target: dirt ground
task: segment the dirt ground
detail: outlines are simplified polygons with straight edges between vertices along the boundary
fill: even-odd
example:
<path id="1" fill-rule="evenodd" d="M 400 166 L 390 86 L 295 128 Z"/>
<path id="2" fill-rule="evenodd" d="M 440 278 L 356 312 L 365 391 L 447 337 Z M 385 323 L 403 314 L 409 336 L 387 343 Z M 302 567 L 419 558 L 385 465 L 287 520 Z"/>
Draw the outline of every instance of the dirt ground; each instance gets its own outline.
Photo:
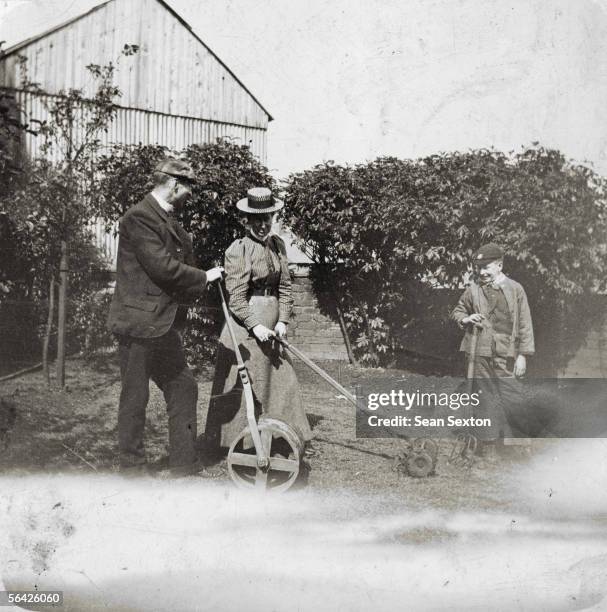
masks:
<path id="1" fill-rule="evenodd" d="M 528 459 L 527 452 L 519 448 L 508 448 L 498 464 L 490 465 L 480 460 L 471 467 L 450 465 L 447 460 L 452 447 L 451 441 L 441 440 L 436 474 L 422 479 L 411 478 L 394 469 L 394 457 L 403 451 L 405 442 L 394 439 L 364 439 L 356 437 L 354 408 L 315 374 L 301 364 L 296 364 L 302 392 L 314 431 L 317 454 L 310 460 L 311 468 L 307 485 L 312 490 L 340 490 L 373 495 L 380 494 L 396 499 L 405 499 L 409 507 L 495 509 L 506 510 L 512 502 L 507 493 L 507 474 Z M 0 456 L 3 469 L 9 472 L 112 472 L 117 470 L 117 408 L 120 385 L 115 355 L 99 355 L 92 360 L 72 359 L 67 364 L 67 389 L 47 388 L 40 371 L 4 383 L 0 388 L 0 396 L 14 403 L 17 410 L 14 425 L 6 437 L 7 448 Z M 146 430 L 146 450 L 151 463 L 159 469 L 167 465 L 167 421 L 163 397 L 152 383 Z M 425 377 L 402 370 L 364 370 L 329 361 L 322 366 L 346 387 L 352 387 L 364 376 L 405 379 L 414 387 Z M 204 431 L 204 422 L 211 386 L 212 372 L 199 373 L 199 432 Z M 442 377 L 443 385 L 454 390 L 461 380 Z"/>
<path id="2" fill-rule="evenodd" d="M 511 448 L 496 464 L 478 462 L 469 468 L 448 464 L 449 443 L 442 441 L 435 475 L 417 480 L 393 470 L 393 457 L 403 450 L 403 440 L 356 438 L 354 408 L 302 364 L 296 367 L 315 434 L 318 455 L 312 458 L 308 484 L 279 496 L 239 490 L 231 483 L 200 479 L 116 478 L 118 372 L 113 355 L 89 361 L 74 359 L 68 363 L 68 389 L 47 389 L 40 372 L 4 383 L 0 395 L 16 406 L 16 418 L 0 460 L 0 590 L 64 590 L 64 610 L 216 610 L 235 611 L 299 610 L 365 612 L 369 610 L 563 611 L 607 609 L 607 483 L 606 442 L 602 439 L 544 441 L 527 451 Z M 404 380 L 414 388 L 429 382 L 455 390 L 461 381 L 446 377 L 427 378 L 408 370 L 366 371 L 326 362 L 323 367 L 350 389 L 368 377 Z M 166 465 L 166 414 L 161 393 L 152 385 L 146 439 L 148 455 L 158 469 Z M 202 432 L 211 385 L 211 371 L 197 375 L 200 382 L 199 427 Z"/>

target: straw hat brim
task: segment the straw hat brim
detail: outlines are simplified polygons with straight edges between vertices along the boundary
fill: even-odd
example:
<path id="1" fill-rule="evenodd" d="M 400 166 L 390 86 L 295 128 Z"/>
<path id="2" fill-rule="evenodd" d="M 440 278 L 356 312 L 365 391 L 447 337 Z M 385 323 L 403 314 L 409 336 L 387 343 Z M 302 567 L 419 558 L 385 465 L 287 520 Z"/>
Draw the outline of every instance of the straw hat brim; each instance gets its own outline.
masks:
<path id="1" fill-rule="evenodd" d="M 284 207 L 284 202 L 278 199 L 274 198 L 274 204 L 271 206 L 263 208 L 251 208 L 248 203 L 248 198 L 244 198 L 239 200 L 236 205 L 239 210 L 246 213 L 255 214 L 261 214 L 273 212 L 280 210 Z"/>

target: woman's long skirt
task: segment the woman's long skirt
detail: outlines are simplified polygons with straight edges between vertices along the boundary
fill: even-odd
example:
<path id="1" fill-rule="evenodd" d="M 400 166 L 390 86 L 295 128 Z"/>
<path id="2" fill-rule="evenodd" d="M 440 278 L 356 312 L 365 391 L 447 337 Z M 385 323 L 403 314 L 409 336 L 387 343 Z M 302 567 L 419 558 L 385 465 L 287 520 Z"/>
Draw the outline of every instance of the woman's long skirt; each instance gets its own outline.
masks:
<path id="1" fill-rule="evenodd" d="M 261 343 L 241 325 L 232 319 L 232 325 L 251 381 L 255 402 L 255 410 L 257 417 L 262 414 L 282 420 L 295 429 L 305 442 L 313 437 L 300 395 L 299 386 L 291 359 L 284 348 L 278 342 L 272 341 Z M 240 379 L 238 375 L 236 358 L 228 328 L 224 325 L 220 337 L 216 366 L 205 431 L 205 444 L 208 448 L 229 447 L 233 441 L 247 425 L 245 399 Z M 279 312 L 278 299 L 273 296 L 251 296 L 248 306 L 255 312 L 257 320 L 272 330 L 278 321 Z"/>

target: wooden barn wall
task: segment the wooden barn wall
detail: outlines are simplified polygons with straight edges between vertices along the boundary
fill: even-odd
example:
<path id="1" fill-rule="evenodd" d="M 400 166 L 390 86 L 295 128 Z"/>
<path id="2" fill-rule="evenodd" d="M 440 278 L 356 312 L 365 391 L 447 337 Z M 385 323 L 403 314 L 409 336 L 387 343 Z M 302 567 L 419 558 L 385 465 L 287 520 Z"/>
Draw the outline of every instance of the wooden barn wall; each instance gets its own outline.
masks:
<path id="1" fill-rule="evenodd" d="M 167 115 L 188 117 L 260 128 L 267 128 L 268 115 L 254 98 L 226 67 L 193 34 L 188 28 L 156 0 L 112 0 L 70 24 L 20 49 L 19 54 L 27 58 L 27 71 L 29 79 L 40 84 L 44 90 L 53 93 L 69 88 L 82 88 L 90 95 L 95 85 L 86 68 L 87 63 L 104 64 L 117 61 L 124 44 L 138 44 L 140 51 L 132 57 L 121 57 L 115 76 L 115 82 L 122 92 L 120 106 L 158 112 Z M 14 53 L 0 62 L 0 85 L 19 88 L 21 84 L 18 58 Z"/>

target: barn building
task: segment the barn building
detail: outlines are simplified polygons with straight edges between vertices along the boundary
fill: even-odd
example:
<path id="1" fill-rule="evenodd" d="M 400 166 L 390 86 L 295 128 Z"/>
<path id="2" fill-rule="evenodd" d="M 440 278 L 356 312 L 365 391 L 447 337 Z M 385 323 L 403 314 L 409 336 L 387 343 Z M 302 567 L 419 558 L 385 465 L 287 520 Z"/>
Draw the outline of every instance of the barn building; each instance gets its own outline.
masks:
<path id="1" fill-rule="evenodd" d="M 38 83 L 47 94 L 54 95 L 71 88 L 82 89 L 88 95 L 94 94 L 94 84 L 86 68 L 88 64 L 106 65 L 121 58 L 113 80 L 123 94 L 117 101 L 118 111 L 102 144 L 159 144 L 178 150 L 192 144 L 215 142 L 217 138 L 228 137 L 239 143 L 248 145 L 262 163 L 266 162 L 268 125 L 273 117 L 255 96 L 170 6 L 162 0 L 108 0 L 93 6 L 87 12 L 8 48 L 0 58 L 0 86 L 13 93 L 27 116 L 41 120 L 45 119 L 44 95 L 23 91 L 24 66 L 30 82 Z M 293 341 L 313 358 L 343 359 L 347 357 L 339 326 L 321 312 L 308 275 L 311 262 L 294 244 L 290 234 L 277 228 L 287 242 L 289 258 L 293 265 L 296 304 L 291 329 Z M 115 261 L 117 239 L 100 224 L 96 229 L 96 242 L 110 261 Z M 27 135 L 25 144 L 29 155 L 36 157 L 40 143 L 34 135 Z M 130 57 L 119 57 L 126 44 L 139 46 L 138 52 Z"/>
<path id="2" fill-rule="evenodd" d="M 121 58 L 113 80 L 123 94 L 118 100 L 117 115 L 104 138 L 104 144 L 160 144 L 179 150 L 191 144 L 213 142 L 220 137 L 229 137 L 242 144 L 247 144 L 258 158 L 265 164 L 268 124 L 273 118 L 255 96 L 192 30 L 190 26 L 163 0 L 108 0 L 77 17 L 9 48 L 0 59 L 0 85 L 15 93 L 18 103 L 28 117 L 45 120 L 44 96 L 23 91 L 24 67 L 29 81 L 39 84 L 42 90 L 51 95 L 70 88 L 81 89 L 88 95 L 94 94 L 94 83 L 86 68 L 88 64 L 106 65 Z M 116 246 L 114 238 L 99 231 L 97 237 L 99 244 L 110 259 L 114 259 Z M 28 135 L 26 144 L 29 154 L 35 156 L 40 143 L 36 136 Z M 130 57 L 120 57 L 125 44 L 139 46 L 138 52 Z"/>
<path id="3" fill-rule="evenodd" d="M 192 30 L 190 26 L 163 0 L 108 0 L 76 18 L 8 48 L 0 59 L 0 85 L 18 90 L 21 86 L 20 57 L 26 58 L 29 79 L 51 94 L 70 88 L 81 88 L 92 94 L 92 83 L 86 67 L 90 63 L 104 64 L 117 61 L 125 44 L 139 45 L 139 52 L 117 71 L 115 80 L 122 93 L 118 115 L 107 138 L 108 142 L 139 143 L 147 144 L 159 142 L 173 148 L 181 148 L 192 143 L 208 142 L 222 136 L 230 136 L 250 145 L 254 153 L 264 162 L 266 157 L 266 133 L 271 116 L 259 101 L 235 75 Z M 29 109 L 38 109 L 36 96 L 21 97 Z M 35 138 L 29 145 L 35 148 Z"/>

